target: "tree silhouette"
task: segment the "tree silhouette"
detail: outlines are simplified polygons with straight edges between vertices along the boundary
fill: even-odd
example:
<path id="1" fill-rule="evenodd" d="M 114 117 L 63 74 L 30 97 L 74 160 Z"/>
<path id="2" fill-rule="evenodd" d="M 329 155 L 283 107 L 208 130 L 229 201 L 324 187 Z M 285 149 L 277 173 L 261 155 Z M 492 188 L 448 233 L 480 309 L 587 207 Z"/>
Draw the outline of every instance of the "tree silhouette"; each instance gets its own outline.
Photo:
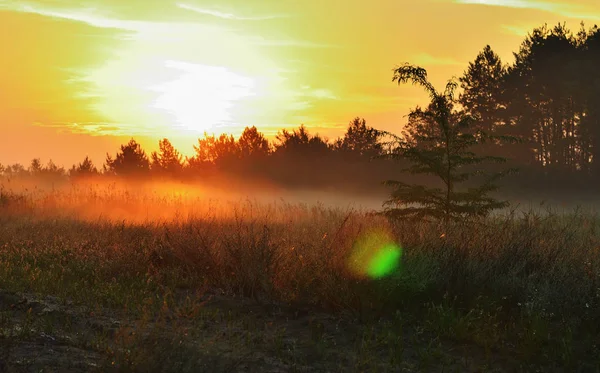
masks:
<path id="1" fill-rule="evenodd" d="M 329 145 L 326 140 L 317 134 L 312 136 L 305 126 L 301 125 L 300 127 L 291 131 L 284 129 L 277 133 L 273 151 L 270 161 L 272 176 L 278 182 L 284 183 L 296 187 L 300 186 L 305 187 L 318 185 L 322 185 L 332 178 L 331 157 L 333 150 Z"/>
<path id="2" fill-rule="evenodd" d="M 240 154 L 240 150 L 238 145 L 233 135 L 221 134 L 215 141 L 213 146 L 213 150 L 215 155 L 215 163 L 218 167 L 222 168 L 226 168 L 230 167 L 235 164 L 239 160 Z"/>
<path id="3" fill-rule="evenodd" d="M 33 176 L 54 177 L 59 177 L 65 175 L 65 171 L 63 167 L 58 166 L 50 159 L 45 167 L 39 158 L 36 158 L 32 160 L 28 169 L 29 174 Z"/>
<path id="4" fill-rule="evenodd" d="M 137 142 L 132 138 L 127 145 L 121 145 L 120 150 L 114 159 L 107 153 L 106 162 L 104 166 L 105 171 L 114 175 L 123 176 L 134 175 L 138 176 L 148 172 L 150 168 L 150 162 L 145 152 Z"/>
<path id="5" fill-rule="evenodd" d="M 382 145 L 378 142 L 379 136 L 375 129 L 366 125 L 366 121 L 356 116 L 349 124 L 346 132 L 343 138 L 338 140 L 333 146 L 336 150 L 342 151 L 346 155 L 354 156 L 354 158 L 363 158 L 370 159 L 381 154 L 382 150 Z"/>
<path id="6" fill-rule="evenodd" d="M 216 140 L 214 135 L 209 136 L 205 131 L 204 138 L 198 138 L 198 145 L 193 146 L 195 153 L 194 157 L 187 157 L 186 161 L 190 169 L 197 170 L 205 169 L 210 166 L 213 166 L 216 159 L 216 155 L 214 152 L 214 144 Z"/>
<path id="7" fill-rule="evenodd" d="M 459 80 L 463 91 L 460 95 L 458 101 L 469 115 L 476 119 L 474 126 L 478 129 L 490 134 L 522 137 L 528 137 L 528 133 L 520 131 L 522 127 L 511 121 L 507 113 L 507 107 L 513 99 L 507 95 L 506 82 L 508 71 L 508 66 L 503 64 L 499 57 L 488 44 L 476 57 L 474 61 L 469 63 L 468 68 Z M 521 141 L 517 143 L 501 143 L 492 141 L 475 146 L 476 151 L 484 154 L 500 156 L 504 154 L 510 154 L 513 160 L 527 162 L 529 158 L 531 146 Z"/>
<path id="8" fill-rule="evenodd" d="M 579 123 L 585 110 L 581 97 L 581 87 L 578 83 L 581 70 L 578 41 L 565 26 L 560 24 L 551 29 L 546 26 L 535 29 L 521 45 L 519 52 L 515 54 L 516 62 L 508 69 L 507 84 L 508 94 L 511 98 L 509 112 L 522 135 L 531 139 L 533 161 L 540 165 L 554 169 L 571 170 L 582 167 L 579 161 L 581 150 L 585 148 L 584 139 L 579 133 Z"/>
<path id="9" fill-rule="evenodd" d="M 410 112 L 408 126 L 401 137 L 380 130 L 381 135 L 391 136 L 394 150 L 385 156 L 394 159 L 404 159 L 411 162 L 411 166 L 402 171 L 414 174 L 429 174 L 440 180 L 443 187 L 430 187 L 391 180 L 384 183 L 395 188 L 386 204 L 386 214 L 396 217 L 430 217 L 441 218 L 445 221 L 452 219 L 478 215 L 485 215 L 494 209 L 505 207 L 507 203 L 493 199 L 487 195 L 495 189 L 494 181 L 504 173 L 487 175 L 481 170 L 472 168 L 486 161 L 504 162 L 503 158 L 488 156 L 478 156 L 471 151 L 472 147 L 485 140 L 485 136 L 479 131 L 469 131 L 469 127 L 475 119 L 464 112 L 454 110 L 455 101 L 454 94 L 458 84 L 453 79 L 448 82 L 444 92 L 438 92 L 428 80 L 426 70 L 420 67 L 406 64 L 395 69 L 393 81 L 401 84 L 409 82 L 423 87 L 430 96 L 431 102 L 426 110 L 416 109 Z M 468 188 L 464 191 L 457 191 L 457 186 L 476 175 L 485 175 L 485 179 L 480 185 Z"/>
<path id="10" fill-rule="evenodd" d="M 76 165 L 73 165 L 69 172 L 70 177 L 80 177 L 87 176 L 98 175 L 98 171 L 87 155 L 84 160 L 80 163 Z"/>
<path id="11" fill-rule="evenodd" d="M 4 174 L 9 177 L 18 177 L 28 175 L 28 170 L 22 165 L 18 163 L 17 163 L 10 165 L 6 166 L 4 170 Z"/>
<path id="12" fill-rule="evenodd" d="M 194 145 L 195 156 L 187 160 L 191 168 L 202 169 L 212 166 L 216 166 L 219 168 L 227 168 L 239 160 L 240 151 L 237 143 L 232 135 L 222 134 L 217 138 L 213 135 L 209 136 L 206 132 L 203 139 L 198 139 L 198 145 Z"/>
<path id="13" fill-rule="evenodd" d="M 580 39 L 585 39 L 585 43 L 581 46 L 583 66 L 581 72 L 585 78 L 581 80 L 581 92 L 583 92 L 586 111 L 585 115 L 581 119 L 581 136 L 588 140 L 588 146 L 581 148 L 588 151 L 582 151 L 582 159 L 591 163 L 591 171 L 596 177 L 600 177 L 600 74 L 598 74 L 598 66 L 600 66 L 600 28 L 595 26 L 586 33 L 580 36 Z"/>
<path id="14" fill-rule="evenodd" d="M 476 126 L 480 129 L 490 133 L 495 132 L 497 126 L 504 124 L 502 119 L 505 106 L 502 100 L 503 92 L 503 80 L 508 69 L 503 65 L 499 56 L 487 45 L 477 56 L 474 62 L 470 62 L 467 70 L 459 80 L 463 91 L 458 100 L 468 113 L 477 119 Z"/>
<path id="15" fill-rule="evenodd" d="M 40 158 L 34 158 L 31 162 L 29 167 L 28 170 L 30 174 L 34 175 L 38 175 L 42 173 L 43 166 L 42 165 Z"/>
<path id="16" fill-rule="evenodd" d="M 55 176 L 53 177 L 60 176 L 58 177 L 66 175 L 65 174 L 65 170 L 64 168 L 57 165 L 51 160 L 49 160 L 46 166 L 42 169 L 42 173 L 48 176 Z"/>
<path id="17" fill-rule="evenodd" d="M 168 139 L 165 138 L 159 141 L 159 152 L 154 152 L 151 154 L 152 162 L 151 167 L 153 171 L 173 176 L 181 172 L 183 168 L 183 156 L 176 150 Z"/>
<path id="18" fill-rule="evenodd" d="M 268 141 L 263 134 L 259 132 L 255 126 L 251 127 L 246 127 L 238 140 L 239 151 L 242 158 L 257 157 L 264 157 L 268 155 L 270 151 L 270 146 Z"/>
<path id="19" fill-rule="evenodd" d="M 276 136 L 277 143 L 275 145 L 275 155 L 298 156 L 308 157 L 313 156 L 321 156 L 327 154 L 330 149 L 330 147 L 326 140 L 318 135 L 311 135 L 303 124 L 297 129 L 296 129 L 291 132 L 285 129 L 281 130 Z"/>

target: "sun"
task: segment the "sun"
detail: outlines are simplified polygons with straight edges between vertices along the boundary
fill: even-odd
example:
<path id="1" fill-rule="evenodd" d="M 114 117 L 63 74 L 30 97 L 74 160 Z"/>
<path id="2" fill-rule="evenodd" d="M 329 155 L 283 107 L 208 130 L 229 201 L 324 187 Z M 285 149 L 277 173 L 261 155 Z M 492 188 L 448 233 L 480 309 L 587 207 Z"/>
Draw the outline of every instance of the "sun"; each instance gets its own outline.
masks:
<path id="1" fill-rule="evenodd" d="M 149 106 L 154 109 L 158 109 L 165 112 L 171 117 L 173 124 L 187 130 L 203 132 L 216 126 L 234 123 L 236 104 L 243 99 L 256 95 L 256 83 L 254 79 L 235 73 L 224 67 L 211 66 L 171 60 L 165 60 L 164 67 L 178 71 L 176 78 L 159 84 L 152 85 L 149 89 L 158 95 Z"/>

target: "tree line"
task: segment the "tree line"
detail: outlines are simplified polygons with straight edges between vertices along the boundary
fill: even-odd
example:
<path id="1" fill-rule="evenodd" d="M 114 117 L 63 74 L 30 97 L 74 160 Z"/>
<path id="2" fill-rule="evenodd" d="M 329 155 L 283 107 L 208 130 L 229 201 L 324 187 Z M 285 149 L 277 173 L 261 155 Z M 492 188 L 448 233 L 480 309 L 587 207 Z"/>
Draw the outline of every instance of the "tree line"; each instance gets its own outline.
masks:
<path id="1" fill-rule="evenodd" d="M 586 29 L 583 23 L 578 33 L 573 33 L 563 23 L 551 28 L 545 26 L 534 29 L 521 44 L 518 52 L 514 53 L 515 62 L 510 65 L 504 63 L 488 44 L 469 65 L 460 80 L 462 91 L 459 101 L 466 111 L 478 118 L 477 127 L 493 134 L 518 136 L 524 140 L 519 144 L 502 147 L 492 143 L 486 150 L 491 153 L 510 155 L 516 163 L 524 167 L 530 166 L 553 174 L 576 173 L 600 176 L 600 70 L 600 29 L 596 26 Z"/>
<path id="2" fill-rule="evenodd" d="M 45 166 L 40 159 L 35 158 L 27 168 L 19 164 L 0 167 L 0 173 L 6 177 L 27 176 L 63 177 L 79 178 L 104 175 L 139 178 L 148 177 L 181 178 L 209 178 L 216 174 L 233 174 L 244 177 L 263 178 L 278 182 L 302 185 L 322 185 L 327 180 L 319 180 L 318 172 L 324 175 L 336 164 L 347 164 L 346 173 L 356 172 L 356 167 L 366 169 L 373 158 L 382 154 L 383 149 L 376 130 L 367 124 L 364 118 L 355 117 L 349 124 L 344 136 L 331 141 L 317 134 L 312 134 L 304 125 L 292 130 L 281 130 L 271 142 L 254 126 L 245 128 L 237 140 L 233 135 L 223 134 L 219 136 L 204 134 L 193 147 L 195 155 L 185 158 L 166 137 L 158 142 L 159 150 L 149 153 L 133 138 L 126 144 L 122 144 L 115 155 L 107 154 L 103 165 L 98 167 L 87 157 L 67 170 L 57 166 L 51 160 Z M 336 171 L 344 173 L 338 166 Z M 338 174 L 330 177 L 340 178 Z"/>
<path id="3" fill-rule="evenodd" d="M 76 177 L 104 174 L 119 176 L 209 177 L 216 173 L 229 173 L 241 176 L 260 177 L 285 184 L 321 186 L 331 184 L 372 184 L 396 175 L 399 168 L 405 170 L 425 153 L 407 151 L 408 147 L 444 158 L 438 146 L 450 123 L 459 124 L 462 118 L 469 118 L 468 125 L 461 129 L 452 129 L 472 154 L 464 158 L 468 172 L 483 172 L 474 154 L 489 160 L 508 159 L 509 166 L 521 169 L 520 177 L 509 179 L 516 190 L 528 183 L 542 188 L 551 185 L 569 186 L 579 179 L 584 185 L 600 178 L 600 71 L 600 29 L 596 26 L 586 29 L 584 25 L 574 34 L 563 23 L 554 27 L 542 26 L 529 33 L 514 56 L 513 64 L 505 64 L 489 45 L 479 52 L 460 78 L 445 87 L 452 92 L 436 92 L 419 69 L 395 69 L 394 80 L 423 85 L 430 94 L 431 102 L 423 109 L 419 107 L 412 111 L 403 132 L 392 141 L 388 141 L 391 134 L 376 130 L 359 117 L 350 122 L 344 136 L 332 141 L 310 132 L 303 125 L 291 131 L 281 130 L 273 141 L 269 141 L 254 127 L 247 127 L 239 138 L 224 134 L 217 136 L 205 134 L 194 147 L 194 156 L 184 158 L 167 139 L 160 140 L 158 151 L 148 155 L 134 139 L 123 145 L 115 155 L 108 154 L 100 169 L 87 158 L 67 171 L 51 162 L 45 165 L 35 158 L 27 168 L 21 165 L 0 166 L 2 175 L 68 175 Z M 411 181 L 429 180 L 422 173 L 412 172 Z M 452 177 L 445 177 L 446 195 L 453 187 Z M 485 165 L 487 171 L 501 171 L 503 166 Z M 458 88 L 460 92 L 455 99 L 453 95 Z"/>

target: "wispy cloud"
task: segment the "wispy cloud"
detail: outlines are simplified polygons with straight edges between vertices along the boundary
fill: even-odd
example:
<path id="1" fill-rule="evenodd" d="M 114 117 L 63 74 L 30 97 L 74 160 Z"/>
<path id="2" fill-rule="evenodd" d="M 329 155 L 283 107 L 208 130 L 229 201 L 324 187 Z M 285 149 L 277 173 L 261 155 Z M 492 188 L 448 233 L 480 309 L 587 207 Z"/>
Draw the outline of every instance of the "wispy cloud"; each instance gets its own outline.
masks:
<path id="1" fill-rule="evenodd" d="M 463 65 L 463 62 L 457 60 L 449 57 L 439 57 L 433 56 L 427 53 L 420 53 L 412 56 L 412 60 L 414 63 L 428 65 L 451 65 L 449 66 L 458 65 Z"/>
<path id="2" fill-rule="evenodd" d="M 81 22 L 93 27 L 114 29 L 137 34 L 134 39 L 152 38 L 154 40 L 181 39 L 198 39 L 212 32 L 232 32 L 225 26 L 194 22 L 160 22 L 156 21 L 117 19 L 100 16 L 95 11 L 67 10 L 59 11 L 21 3 L 7 5 L 11 11 L 15 11 L 40 15 L 53 18 Z M 279 39 L 247 34 L 236 38 L 244 39 L 246 43 L 259 46 L 280 47 L 325 48 L 336 47 L 329 44 L 316 43 L 309 41 L 286 38 Z M 230 19 L 247 19 L 227 13 L 212 12 L 213 17 L 217 15 L 222 18 L 235 17 Z M 124 40 L 132 37 L 123 36 Z"/>
<path id="3" fill-rule="evenodd" d="M 512 25 L 501 25 L 501 28 L 508 34 L 510 34 L 520 36 L 526 36 L 530 30 L 528 29 L 529 28 Z"/>
<path id="4" fill-rule="evenodd" d="M 295 94 L 296 96 L 301 97 L 308 97 L 312 98 L 321 99 L 335 100 L 339 99 L 330 89 L 324 88 L 314 88 L 309 85 L 303 85 Z"/>
<path id="5" fill-rule="evenodd" d="M 189 5 L 180 3 L 176 4 L 179 8 L 192 11 L 199 14 L 212 16 L 217 17 L 223 19 L 233 20 L 254 21 L 269 20 L 282 18 L 286 18 L 286 15 L 272 15 L 262 16 L 248 17 L 236 15 L 232 13 L 228 13 Z"/>
<path id="6" fill-rule="evenodd" d="M 153 135 L 156 131 L 146 128 L 140 128 L 140 126 L 135 124 L 100 122 L 61 122 L 45 123 L 35 122 L 34 125 L 42 127 L 54 128 L 60 132 L 65 131 L 76 134 L 86 134 L 94 136 L 102 136 L 106 135 L 119 136 L 129 136 L 133 133 L 140 135 Z"/>
<path id="7" fill-rule="evenodd" d="M 101 17 L 97 17 L 77 12 L 68 12 L 49 10 L 29 5 L 14 6 L 11 10 L 27 13 L 35 14 L 48 17 L 73 21 L 78 22 L 82 22 L 94 27 L 105 28 L 110 28 L 131 31 L 138 31 L 144 24 L 144 22 L 138 21 L 126 21 L 106 19 Z"/>
<path id="8" fill-rule="evenodd" d="M 554 3 L 537 1 L 523 0 L 456 0 L 457 3 L 468 4 L 472 4 L 494 6 L 498 6 L 516 8 L 525 8 L 538 9 L 550 11 L 555 10 L 558 4 Z"/>
<path id="9" fill-rule="evenodd" d="M 545 1 L 531 0 L 453 0 L 457 3 L 464 4 L 480 5 L 504 7 L 523 9 L 534 9 L 548 12 L 571 18 L 596 20 L 600 19 L 599 13 L 580 4 L 575 4 L 571 2 L 566 2 L 562 3 Z"/>
<path id="10" fill-rule="evenodd" d="M 310 92 L 311 95 L 316 98 L 321 99 L 326 99 L 335 100 L 340 99 L 333 92 L 327 89 L 321 89 L 315 89 Z"/>
<path id="11" fill-rule="evenodd" d="M 139 33 L 158 35 L 164 34 L 165 35 L 184 34 L 189 33 L 192 29 L 210 31 L 210 30 L 223 29 L 223 27 L 205 24 L 186 22 L 179 22 L 175 23 L 140 20 L 131 20 L 105 17 L 98 14 L 98 11 L 92 9 L 80 10 L 62 10 L 60 11 L 27 4 L 14 4 L 10 6 L 10 10 L 26 13 L 35 14 L 47 17 L 84 23 L 90 26 L 100 28 L 114 29 Z"/>

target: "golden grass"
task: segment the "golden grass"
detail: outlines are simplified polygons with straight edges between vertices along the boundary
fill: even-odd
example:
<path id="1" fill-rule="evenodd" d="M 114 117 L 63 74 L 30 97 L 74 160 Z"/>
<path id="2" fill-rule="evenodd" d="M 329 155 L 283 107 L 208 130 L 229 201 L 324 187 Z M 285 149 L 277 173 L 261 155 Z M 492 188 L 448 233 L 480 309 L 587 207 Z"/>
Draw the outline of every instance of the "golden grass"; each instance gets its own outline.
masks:
<path id="1" fill-rule="evenodd" d="M 327 208 L 322 205 L 292 204 L 245 199 L 226 202 L 187 190 L 130 188 L 86 185 L 57 190 L 37 190 L 3 191 L 0 200 L 0 288 L 66 297 L 87 304 L 122 309 L 137 315 L 160 311 L 161 304 L 148 299 L 176 300 L 178 292 L 201 292 L 210 287 L 230 296 L 244 296 L 266 306 L 280 305 L 300 309 L 305 307 L 336 313 L 349 312 L 362 321 L 393 317 L 399 312 L 411 315 L 442 336 L 488 345 L 515 339 L 524 348 L 534 343 L 533 355 L 543 349 L 549 357 L 557 354 L 547 348 L 549 341 L 561 341 L 567 329 L 583 342 L 600 336 L 600 221 L 596 216 L 577 213 L 560 215 L 510 214 L 468 223 L 456 223 L 446 229 L 432 222 L 394 221 L 360 210 Z M 400 267 L 387 277 L 375 280 L 356 273 L 349 262 L 361 237 L 370 232 L 388 232 L 404 250 Z M 599 347 L 589 343 L 577 353 L 584 357 L 597 352 Z"/>

